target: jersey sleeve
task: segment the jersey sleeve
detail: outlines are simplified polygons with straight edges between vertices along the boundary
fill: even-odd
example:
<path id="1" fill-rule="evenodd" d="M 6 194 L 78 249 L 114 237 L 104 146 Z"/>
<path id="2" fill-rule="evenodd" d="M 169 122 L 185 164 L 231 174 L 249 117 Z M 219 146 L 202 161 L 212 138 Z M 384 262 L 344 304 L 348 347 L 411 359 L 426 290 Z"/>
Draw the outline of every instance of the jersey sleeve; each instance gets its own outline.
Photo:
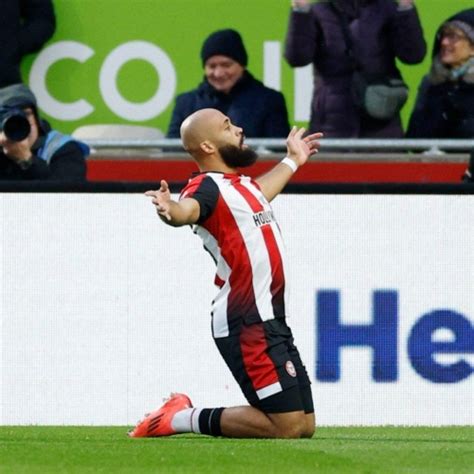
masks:
<path id="1" fill-rule="evenodd" d="M 190 181 L 186 187 L 182 191 L 179 199 L 192 198 L 199 202 L 200 210 L 199 218 L 197 222 L 199 224 L 205 221 L 213 212 L 216 206 L 219 195 L 219 188 L 212 178 L 204 175 L 200 175 Z"/>

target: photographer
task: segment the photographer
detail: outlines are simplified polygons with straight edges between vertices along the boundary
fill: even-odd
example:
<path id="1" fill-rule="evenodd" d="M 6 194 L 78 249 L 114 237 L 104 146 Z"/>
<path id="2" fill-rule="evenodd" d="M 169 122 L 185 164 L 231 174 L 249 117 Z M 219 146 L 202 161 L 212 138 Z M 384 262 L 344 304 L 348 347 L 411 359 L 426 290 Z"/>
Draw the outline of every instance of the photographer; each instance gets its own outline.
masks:
<path id="1" fill-rule="evenodd" d="M 16 84 L 0 89 L 0 145 L 2 149 L 0 153 L 0 180 L 42 180 L 85 181 L 86 177 L 86 163 L 85 159 L 89 153 L 89 149 L 87 145 L 57 131 L 51 130 L 48 124 L 39 118 L 36 99 L 30 89 L 22 84 Z"/>

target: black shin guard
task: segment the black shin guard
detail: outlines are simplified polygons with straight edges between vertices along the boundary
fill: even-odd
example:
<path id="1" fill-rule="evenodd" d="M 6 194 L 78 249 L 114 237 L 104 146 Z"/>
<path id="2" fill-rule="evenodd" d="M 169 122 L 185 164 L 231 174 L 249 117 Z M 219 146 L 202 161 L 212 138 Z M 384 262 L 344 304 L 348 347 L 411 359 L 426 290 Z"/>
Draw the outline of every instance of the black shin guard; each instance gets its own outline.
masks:
<path id="1" fill-rule="evenodd" d="M 199 431 L 203 434 L 214 436 L 221 436 L 222 434 L 220 423 L 222 413 L 225 408 L 214 408 L 212 409 L 203 409 L 199 416 Z"/>

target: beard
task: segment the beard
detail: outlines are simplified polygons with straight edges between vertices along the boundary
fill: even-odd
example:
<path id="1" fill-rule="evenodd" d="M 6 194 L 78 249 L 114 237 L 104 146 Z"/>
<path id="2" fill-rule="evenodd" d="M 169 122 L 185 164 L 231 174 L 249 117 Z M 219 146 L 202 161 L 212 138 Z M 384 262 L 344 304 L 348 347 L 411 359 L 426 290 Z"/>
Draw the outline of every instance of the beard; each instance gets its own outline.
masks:
<path id="1" fill-rule="evenodd" d="M 248 167 L 254 164 L 258 158 L 257 153 L 253 149 L 249 148 L 243 149 L 237 146 L 233 145 L 226 145 L 219 148 L 218 150 L 222 159 L 226 165 L 232 168 L 241 168 Z"/>

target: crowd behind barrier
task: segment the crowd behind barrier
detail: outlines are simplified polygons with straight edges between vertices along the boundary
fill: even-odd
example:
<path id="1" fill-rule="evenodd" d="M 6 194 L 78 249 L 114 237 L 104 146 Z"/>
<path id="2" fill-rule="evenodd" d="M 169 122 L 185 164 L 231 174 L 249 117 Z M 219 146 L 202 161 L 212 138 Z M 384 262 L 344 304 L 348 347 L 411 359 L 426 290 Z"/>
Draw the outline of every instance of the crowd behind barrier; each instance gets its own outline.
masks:
<path id="1" fill-rule="evenodd" d="M 325 132 L 320 154 L 293 178 L 297 182 L 447 182 L 472 181 L 474 140 L 472 136 L 472 79 L 474 71 L 474 9 L 469 8 L 445 19 L 438 27 L 435 37 L 432 69 L 425 79 L 434 93 L 442 92 L 443 104 L 449 103 L 449 109 L 430 109 L 410 121 L 408 139 L 404 139 L 398 110 L 389 117 L 395 122 L 388 124 L 389 116 L 372 115 L 366 102 L 371 86 L 377 87 L 376 95 L 388 100 L 380 89 L 379 81 L 389 78 L 402 79 L 394 58 L 411 65 L 420 62 L 426 54 L 426 42 L 414 0 L 329 0 L 325 2 L 314 2 L 310 0 L 292 0 L 284 56 L 291 66 L 302 66 L 313 63 L 315 86 L 309 130 Z M 66 179 L 87 179 L 91 181 L 151 181 L 163 178 L 174 181 L 185 181 L 194 170 L 179 140 L 179 125 L 192 111 L 207 107 L 218 108 L 250 137 L 246 142 L 260 152 L 260 161 L 253 169 L 254 175 L 267 170 L 286 148 L 285 138 L 288 130 L 287 110 L 281 106 L 282 128 L 269 134 L 261 127 L 252 127 L 260 109 L 267 114 L 262 122 L 280 123 L 279 115 L 268 103 L 259 105 L 258 99 L 271 90 L 258 81 L 259 89 L 242 99 L 243 86 L 251 75 L 247 68 L 248 56 L 243 39 L 236 29 L 215 30 L 202 42 L 200 54 L 204 71 L 204 81 L 197 89 L 177 96 L 170 127 L 175 131 L 162 138 L 165 132 L 153 126 L 140 128 L 148 129 L 144 135 L 101 135 L 67 137 L 68 147 L 86 141 L 93 149 L 85 177 L 85 166 Z M 15 139 L 13 145 L 2 136 L 1 144 L 6 158 L 1 164 L 6 171 L 0 174 L 0 179 L 62 179 L 64 173 L 56 178 L 53 165 L 66 164 L 66 159 L 36 159 L 37 141 L 20 156 L 18 150 L 22 142 Z M 321 100 L 329 89 L 334 97 L 342 91 L 356 93 L 356 79 L 360 76 L 367 83 L 364 87 L 365 100 L 351 104 L 345 100 L 345 106 L 319 110 L 317 106 L 330 101 Z M 437 114 L 440 118 L 429 133 L 411 133 L 414 123 L 421 127 Z M 374 34 L 381 53 L 376 62 L 372 53 Z M 321 36 L 334 46 L 327 55 L 321 43 Z M 54 18 L 50 0 L 43 0 L 43 7 Z M 33 173 L 37 161 L 44 169 L 43 174 Z M 361 122 L 351 123 L 351 113 L 356 111 Z M 342 110 L 342 121 L 330 121 Z M 417 98 L 417 109 L 428 101 Z M 340 127 L 341 123 L 353 127 L 350 131 Z M 343 84 L 337 81 L 342 74 L 347 81 Z M 271 91 L 284 101 L 283 96 L 279 91 Z M 460 96 L 456 92 L 460 87 L 466 95 Z M 27 138 L 34 143 L 35 134 Z M 365 23 L 370 17 L 370 29 Z M 129 124 L 121 127 L 141 127 Z M 98 125 L 85 124 L 94 129 Z"/>

